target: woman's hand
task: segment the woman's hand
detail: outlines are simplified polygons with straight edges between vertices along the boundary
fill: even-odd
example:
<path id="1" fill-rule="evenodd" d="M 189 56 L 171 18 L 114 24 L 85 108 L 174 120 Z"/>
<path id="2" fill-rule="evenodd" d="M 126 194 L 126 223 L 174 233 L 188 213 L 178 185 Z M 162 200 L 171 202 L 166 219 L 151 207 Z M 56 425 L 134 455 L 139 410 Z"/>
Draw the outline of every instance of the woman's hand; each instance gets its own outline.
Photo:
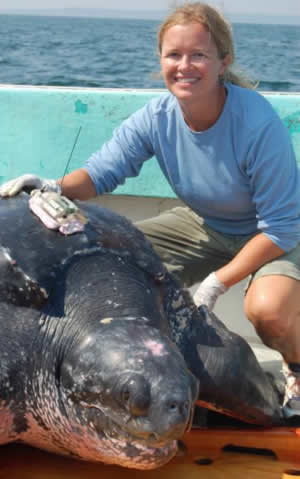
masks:
<path id="1" fill-rule="evenodd" d="M 198 308 L 201 305 L 206 305 L 209 311 L 212 311 L 219 296 L 227 291 L 228 288 L 219 280 L 214 272 L 206 277 L 204 281 L 203 280 L 198 288 L 195 292 L 193 296 L 194 301 Z"/>
<path id="2" fill-rule="evenodd" d="M 28 192 L 35 189 L 40 189 L 44 191 L 52 191 L 61 194 L 61 188 L 59 184 L 55 180 L 51 179 L 43 179 L 35 175 L 30 174 L 26 174 L 21 176 L 7 182 L 3 184 L 0 188 L 0 197 L 10 197 L 15 196 L 24 190 Z"/>

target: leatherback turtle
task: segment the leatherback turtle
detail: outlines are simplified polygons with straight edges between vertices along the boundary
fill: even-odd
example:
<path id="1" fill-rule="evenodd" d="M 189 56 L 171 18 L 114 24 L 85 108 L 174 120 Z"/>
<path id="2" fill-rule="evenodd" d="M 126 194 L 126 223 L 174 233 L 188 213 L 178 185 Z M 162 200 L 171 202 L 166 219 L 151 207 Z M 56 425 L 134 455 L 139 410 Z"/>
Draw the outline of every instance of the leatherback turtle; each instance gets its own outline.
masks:
<path id="1" fill-rule="evenodd" d="M 17 441 L 54 452 L 92 461 L 98 461 L 141 469 L 155 468 L 169 461 L 176 453 L 177 443 L 189 426 L 196 399 L 200 404 L 249 422 L 265 425 L 278 424 L 281 420 L 279 404 L 275 391 L 244 340 L 231 332 L 216 317 L 203 308 L 197 309 L 190 296 L 166 270 L 144 235 L 124 218 L 96 204 L 76 202 L 88 220 L 83 232 L 68 236 L 47 229 L 28 207 L 28 194 L 22 193 L 16 197 L 0 201 L 0 322 L 1 328 L 0 351 L 0 444 Z"/>

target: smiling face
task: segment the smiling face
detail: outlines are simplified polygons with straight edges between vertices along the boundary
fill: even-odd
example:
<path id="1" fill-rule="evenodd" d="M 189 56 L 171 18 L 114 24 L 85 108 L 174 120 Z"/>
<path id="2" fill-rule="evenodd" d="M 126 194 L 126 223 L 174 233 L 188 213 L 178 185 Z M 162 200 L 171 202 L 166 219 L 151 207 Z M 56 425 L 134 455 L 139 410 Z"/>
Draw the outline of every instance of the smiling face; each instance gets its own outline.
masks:
<path id="1" fill-rule="evenodd" d="M 219 79 L 226 67 L 230 62 L 230 57 L 228 54 L 223 60 L 219 56 L 217 48 L 211 37 L 210 32 L 201 23 L 195 22 L 194 23 L 173 25 L 166 31 L 163 37 L 161 52 L 161 65 L 163 77 L 166 85 L 170 92 L 174 94 L 182 105 L 202 101 L 207 102 L 214 99 L 219 93 L 221 86 Z"/>

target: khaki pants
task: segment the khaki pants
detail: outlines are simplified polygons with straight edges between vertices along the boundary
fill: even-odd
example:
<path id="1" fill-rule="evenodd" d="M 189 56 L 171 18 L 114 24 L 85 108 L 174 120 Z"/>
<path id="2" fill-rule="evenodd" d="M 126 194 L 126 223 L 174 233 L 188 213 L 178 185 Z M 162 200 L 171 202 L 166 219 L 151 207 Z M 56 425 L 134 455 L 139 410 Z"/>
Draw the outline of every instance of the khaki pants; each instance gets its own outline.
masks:
<path id="1" fill-rule="evenodd" d="M 205 224 L 204 220 L 187 207 L 177 207 L 153 218 L 137 222 L 136 225 L 148 238 L 170 272 L 171 271 L 179 278 L 185 287 L 189 287 L 198 282 L 202 281 L 209 273 L 218 269 L 229 262 L 239 251 L 256 233 L 252 235 L 230 235 L 217 232 Z M 267 275 L 285 275 L 300 280 L 300 243 L 296 248 L 279 258 L 264 265 L 249 278 L 248 286 L 252 280 Z"/>

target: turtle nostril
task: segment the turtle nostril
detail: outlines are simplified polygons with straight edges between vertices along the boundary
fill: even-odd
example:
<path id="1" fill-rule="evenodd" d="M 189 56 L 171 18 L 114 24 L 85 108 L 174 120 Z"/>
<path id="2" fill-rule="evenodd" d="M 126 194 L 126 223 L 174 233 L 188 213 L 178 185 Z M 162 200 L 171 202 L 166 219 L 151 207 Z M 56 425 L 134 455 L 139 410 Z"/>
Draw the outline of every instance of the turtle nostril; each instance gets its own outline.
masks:
<path id="1" fill-rule="evenodd" d="M 190 408 L 190 404 L 188 401 L 174 400 L 169 400 L 167 403 L 167 410 L 172 414 L 178 414 L 182 416 L 186 416 L 188 413 Z"/>

